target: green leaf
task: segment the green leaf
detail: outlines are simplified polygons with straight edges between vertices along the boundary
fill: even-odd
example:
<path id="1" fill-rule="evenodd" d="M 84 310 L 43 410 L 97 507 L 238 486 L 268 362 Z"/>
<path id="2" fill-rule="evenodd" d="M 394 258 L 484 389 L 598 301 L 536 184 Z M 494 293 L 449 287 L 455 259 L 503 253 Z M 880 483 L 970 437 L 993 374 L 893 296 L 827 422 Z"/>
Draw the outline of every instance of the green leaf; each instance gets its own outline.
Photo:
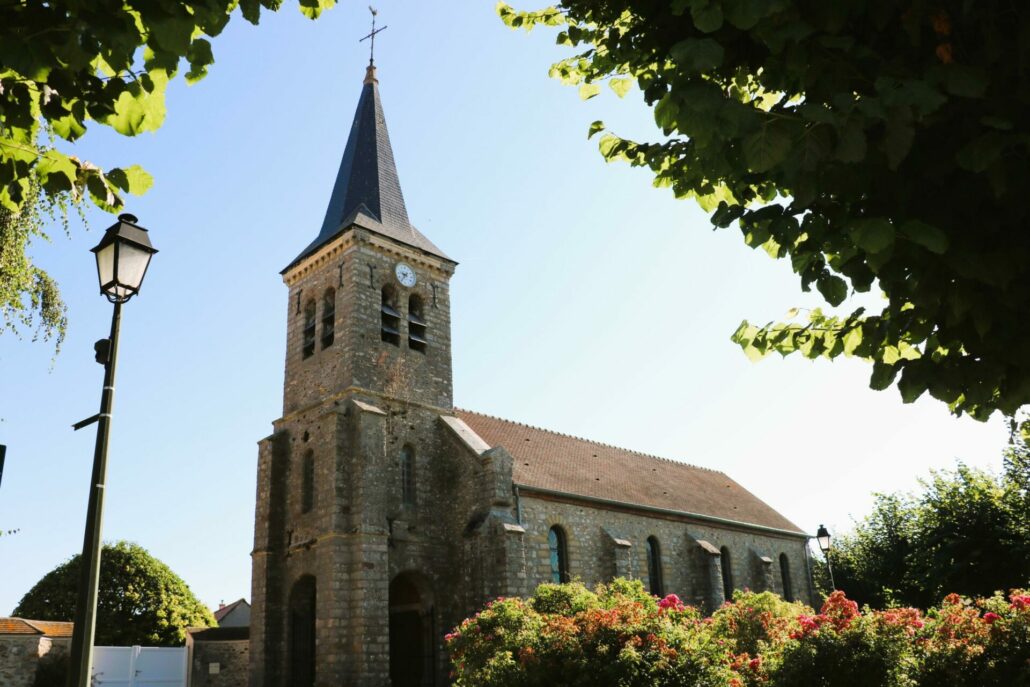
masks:
<path id="1" fill-rule="evenodd" d="M 164 93 L 167 82 L 167 75 L 162 71 L 158 70 L 148 73 L 154 90 L 148 93 L 139 83 L 133 83 L 119 95 L 114 104 L 114 113 L 101 120 L 123 135 L 132 136 L 159 128 L 163 122 L 165 114 L 165 102 Z"/>
<path id="2" fill-rule="evenodd" d="M 823 274 L 817 280 L 816 285 L 818 290 L 829 303 L 834 306 L 838 306 L 846 299 L 848 291 L 847 283 L 838 276 L 827 274 Z"/>
<path id="3" fill-rule="evenodd" d="M 947 91 L 954 95 L 970 98 L 979 98 L 983 96 L 990 81 L 987 72 L 980 68 L 956 63 L 945 66 L 945 79 L 944 84 Z"/>
<path id="4" fill-rule="evenodd" d="M 300 0 L 299 4 L 299 8 L 302 13 L 306 17 L 313 20 L 318 18 L 322 12 L 335 6 L 335 0 Z"/>
<path id="5" fill-rule="evenodd" d="M 123 169 L 118 168 L 112 169 L 106 174 L 108 180 L 115 186 L 121 190 L 134 195 L 141 195 L 151 188 L 153 184 L 153 177 L 141 167 L 138 165 L 133 165 Z"/>
<path id="6" fill-rule="evenodd" d="M 590 126 L 588 132 L 588 140 L 598 133 L 604 130 L 606 126 L 603 121 L 599 120 L 595 120 Z"/>
<path id="7" fill-rule="evenodd" d="M 198 38 L 191 43 L 186 55 L 190 65 L 190 69 L 185 75 L 187 83 L 192 84 L 198 81 L 207 75 L 207 69 L 214 61 L 211 45 L 206 39 Z"/>
<path id="8" fill-rule="evenodd" d="M 792 140 L 787 128 L 779 123 L 774 123 L 765 124 L 754 133 L 743 141 L 744 156 L 750 170 L 757 173 L 767 172 L 785 160 L 790 152 L 792 144 Z"/>
<path id="9" fill-rule="evenodd" d="M 759 20 L 782 9 L 783 3 L 772 0 L 724 0 L 723 5 L 726 22 L 741 30 L 747 31 L 755 27 Z"/>
<path id="10" fill-rule="evenodd" d="M 596 83 L 582 83 L 579 88 L 579 95 L 582 100 L 590 99 L 598 95 L 601 89 L 600 85 Z"/>
<path id="11" fill-rule="evenodd" d="M 48 118 L 48 122 L 52 130 L 59 136 L 69 141 L 74 141 L 86 132 L 86 128 L 74 113 L 70 113 L 58 118 Z"/>
<path id="12" fill-rule="evenodd" d="M 149 33 L 148 42 L 153 41 L 163 50 L 178 55 L 184 55 L 188 50 L 195 26 L 192 15 L 182 9 L 180 14 L 176 15 L 170 14 L 157 15 L 154 13 L 149 20 Z M 168 5 L 179 11 L 177 3 Z"/>
<path id="13" fill-rule="evenodd" d="M 870 380 L 870 388 L 874 390 L 884 390 L 890 387 L 899 371 L 897 366 L 884 363 L 880 361 L 875 361 L 873 365 L 873 369 Z"/>
<path id="14" fill-rule="evenodd" d="M 987 170 L 1000 156 L 1007 144 L 1007 140 L 1004 134 L 996 131 L 991 131 L 974 139 L 960 149 L 956 155 L 955 161 L 963 169 L 977 173 Z"/>
<path id="15" fill-rule="evenodd" d="M 840 131 L 837 148 L 836 155 L 839 160 L 848 163 L 860 162 L 865 158 L 867 146 L 865 132 L 863 128 L 861 119 L 857 117 L 850 117 Z"/>
<path id="16" fill-rule="evenodd" d="M 845 355 L 852 356 L 861 344 L 863 339 L 863 334 L 861 326 L 854 326 L 845 333 L 843 337 L 843 348 Z"/>
<path id="17" fill-rule="evenodd" d="M 916 400 L 927 390 L 928 380 L 925 375 L 921 366 L 909 364 L 905 366 L 902 372 L 901 378 L 898 382 L 898 387 L 904 403 L 912 403 Z"/>
<path id="18" fill-rule="evenodd" d="M 50 149 L 41 157 L 36 165 L 35 170 L 39 176 L 45 189 L 52 194 L 72 189 L 76 182 L 78 174 L 78 166 L 66 155 L 56 150 Z"/>
<path id="19" fill-rule="evenodd" d="M 875 254 L 881 253 L 892 247 L 895 240 L 895 229 L 889 220 L 884 218 L 856 219 L 849 228 L 849 233 L 852 240 L 857 246 L 868 253 Z"/>
<path id="20" fill-rule="evenodd" d="M 611 78 L 608 83 L 612 90 L 621 98 L 625 96 L 633 86 L 633 80 L 629 78 Z"/>
<path id="21" fill-rule="evenodd" d="M 604 158 L 609 161 L 618 155 L 618 149 L 623 140 L 614 134 L 605 134 L 598 142 L 599 150 Z"/>
<path id="22" fill-rule="evenodd" d="M 705 33 L 712 33 L 722 27 L 723 21 L 723 14 L 721 5 L 719 0 L 696 0 L 692 2 L 691 11 L 691 15 L 695 26 L 699 30 Z"/>
<path id="23" fill-rule="evenodd" d="M 900 164 L 908 155 L 913 143 L 915 132 L 910 111 L 906 109 L 897 109 L 887 118 L 885 135 L 883 143 L 883 149 L 887 159 L 889 169 L 896 170 Z"/>
<path id="24" fill-rule="evenodd" d="M 903 236 L 936 254 L 943 254 L 948 250 L 949 240 L 946 234 L 938 228 L 918 220 L 910 220 L 901 225 L 900 232 Z"/>
<path id="25" fill-rule="evenodd" d="M 724 49 L 718 42 L 710 38 L 689 38 L 675 44 L 670 51 L 670 55 L 680 68 L 687 72 L 696 73 L 706 72 L 720 66 L 724 58 Z"/>
<path id="26" fill-rule="evenodd" d="M 89 175 L 86 179 L 86 185 L 92 199 L 97 206 L 106 211 L 114 213 L 118 211 L 122 206 L 121 200 L 111 189 L 107 181 L 103 175 L 98 172 Z"/>

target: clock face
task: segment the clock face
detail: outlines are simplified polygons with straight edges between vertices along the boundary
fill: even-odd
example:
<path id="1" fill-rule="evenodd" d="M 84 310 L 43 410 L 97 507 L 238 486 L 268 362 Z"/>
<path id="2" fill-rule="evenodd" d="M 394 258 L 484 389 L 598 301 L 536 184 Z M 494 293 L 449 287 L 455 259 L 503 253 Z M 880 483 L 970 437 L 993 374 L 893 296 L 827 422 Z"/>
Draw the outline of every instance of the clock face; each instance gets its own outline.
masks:
<path id="1" fill-rule="evenodd" d="M 416 276 L 414 270 L 408 265 L 404 263 L 398 263 L 395 270 L 396 276 L 399 283 L 406 287 L 413 287 L 416 282 Z"/>

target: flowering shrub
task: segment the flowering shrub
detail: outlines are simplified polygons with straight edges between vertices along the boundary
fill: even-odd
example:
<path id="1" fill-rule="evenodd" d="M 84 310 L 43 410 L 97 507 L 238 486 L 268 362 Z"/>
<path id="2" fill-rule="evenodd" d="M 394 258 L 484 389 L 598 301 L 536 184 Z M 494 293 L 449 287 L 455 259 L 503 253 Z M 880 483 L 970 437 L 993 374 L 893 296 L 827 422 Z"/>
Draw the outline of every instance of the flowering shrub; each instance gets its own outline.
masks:
<path id="1" fill-rule="evenodd" d="M 579 583 L 540 586 L 531 599 L 498 599 L 446 637 L 457 685 L 468 687 L 542 687 L 546 685 L 644 687 L 1030 687 L 1030 594 L 1020 591 L 973 601 L 953 594 L 925 614 L 914 608 L 897 608 L 880 611 L 861 609 L 841 592 L 833 592 L 818 612 L 801 604 L 785 602 L 773 593 L 740 592 L 708 619 L 673 594 L 659 600 L 647 594 L 639 581 L 617 580 L 591 591 Z"/>

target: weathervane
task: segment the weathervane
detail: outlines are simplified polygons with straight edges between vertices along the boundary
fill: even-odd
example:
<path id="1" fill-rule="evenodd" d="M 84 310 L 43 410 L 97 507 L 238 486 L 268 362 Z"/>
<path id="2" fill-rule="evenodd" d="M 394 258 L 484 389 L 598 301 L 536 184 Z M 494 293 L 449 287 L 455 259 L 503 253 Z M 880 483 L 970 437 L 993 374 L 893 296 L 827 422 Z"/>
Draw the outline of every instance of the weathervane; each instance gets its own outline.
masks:
<path id="1" fill-rule="evenodd" d="M 372 16 L 372 29 L 369 34 L 359 40 L 360 43 L 367 39 L 371 39 L 370 44 L 370 66 L 374 66 L 374 43 L 376 34 L 377 34 L 389 27 L 383 26 L 382 28 L 376 29 L 375 22 L 377 14 L 377 10 L 371 6 L 368 6 Z"/>

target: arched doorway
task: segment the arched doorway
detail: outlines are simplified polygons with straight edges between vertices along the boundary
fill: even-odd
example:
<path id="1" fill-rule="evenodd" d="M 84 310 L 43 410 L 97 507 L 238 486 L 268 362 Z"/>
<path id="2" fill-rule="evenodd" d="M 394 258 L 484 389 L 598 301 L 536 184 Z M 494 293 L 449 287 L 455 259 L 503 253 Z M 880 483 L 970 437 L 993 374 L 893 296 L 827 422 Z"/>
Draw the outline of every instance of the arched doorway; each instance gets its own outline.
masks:
<path id="1" fill-rule="evenodd" d="M 315 679 L 316 643 L 315 623 L 316 605 L 316 582 L 314 576 L 306 575 L 297 580 L 290 593 L 288 618 L 289 628 L 288 684 L 292 687 L 313 687 Z"/>
<path id="2" fill-rule="evenodd" d="M 435 683 L 435 633 L 432 592 L 424 578 L 416 573 L 406 572 L 396 576 L 389 586 L 389 607 L 390 675 L 392 687 L 432 687 Z"/>

